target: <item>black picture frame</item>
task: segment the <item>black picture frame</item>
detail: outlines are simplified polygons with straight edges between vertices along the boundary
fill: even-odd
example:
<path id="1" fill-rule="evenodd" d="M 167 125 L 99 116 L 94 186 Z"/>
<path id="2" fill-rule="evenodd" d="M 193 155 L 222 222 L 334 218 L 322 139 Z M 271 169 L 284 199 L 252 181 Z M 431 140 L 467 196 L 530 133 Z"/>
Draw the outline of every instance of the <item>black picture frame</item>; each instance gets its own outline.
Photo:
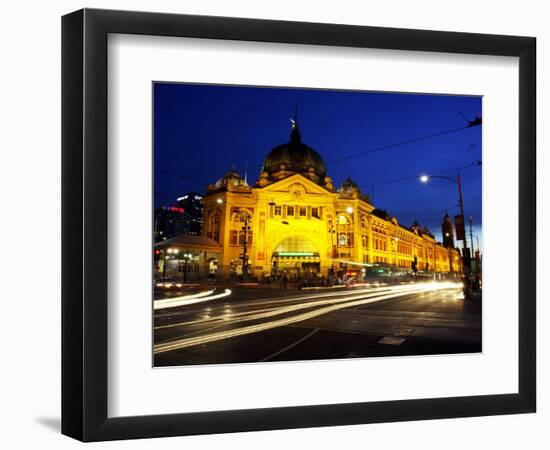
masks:
<path id="1" fill-rule="evenodd" d="M 341 425 L 536 412 L 536 103 L 536 38 L 479 34 L 232 18 L 84 9 L 62 17 L 62 433 L 83 441 L 91 441 Z M 218 39 L 436 52 L 519 57 L 519 289 L 518 293 L 519 361 L 519 384 L 517 393 L 460 397 L 303 406 L 109 418 L 107 414 L 108 387 L 107 370 L 107 272 L 108 264 L 107 217 L 107 38 L 109 33 Z"/>

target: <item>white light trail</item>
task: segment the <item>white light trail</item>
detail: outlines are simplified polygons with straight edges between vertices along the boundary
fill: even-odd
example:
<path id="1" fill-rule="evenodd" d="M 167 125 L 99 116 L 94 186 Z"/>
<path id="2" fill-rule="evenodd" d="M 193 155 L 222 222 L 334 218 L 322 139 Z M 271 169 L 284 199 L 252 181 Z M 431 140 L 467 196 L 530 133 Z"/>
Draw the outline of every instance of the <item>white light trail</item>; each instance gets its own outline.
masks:
<path id="1" fill-rule="evenodd" d="M 190 347 L 216 341 L 267 330 L 282 326 L 286 326 L 291 324 L 323 315 L 337 310 L 404 296 L 413 293 L 417 293 L 448 289 L 457 289 L 461 287 L 460 283 L 447 282 L 441 283 L 434 282 L 418 285 L 396 286 L 389 288 L 381 288 L 377 290 L 390 290 L 389 294 L 375 293 L 356 295 L 342 299 L 333 299 L 320 302 L 309 302 L 307 307 L 324 305 L 328 305 L 297 315 L 272 321 L 209 334 L 201 336 L 184 338 L 154 345 L 154 353 L 161 353 Z M 304 308 L 303 304 L 280 308 L 283 312 L 275 311 L 259 314 L 260 318 L 268 317 Z M 246 320 L 250 320 L 247 316 Z"/>
<path id="2" fill-rule="evenodd" d="M 380 292 L 398 291 L 405 290 L 408 292 L 417 285 L 406 285 L 404 286 L 381 287 L 365 289 L 355 289 L 351 291 L 325 293 L 317 294 L 313 301 L 311 295 L 294 296 L 289 299 L 280 300 L 281 303 L 287 303 L 291 301 L 302 300 L 306 299 L 311 301 L 283 307 L 272 307 L 259 310 L 232 314 L 233 319 L 229 320 L 228 314 L 220 316 L 158 326 L 154 329 L 163 329 L 180 327 L 198 324 L 208 322 L 221 322 L 225 325 L 247 321 L 256 320 L 304 309 L 330 304 L 346 302 L 357 299 L 366 298 L 365 293 L 370 298 Z M 261 305 L 270 299 L 264 299 L 262 302 L 247 303 L 247 306 L 257 305 Z M 431 285 L 423 284 L 427 290 L 431 290 Z M 331 298 L 328 300 L 319 300 L 327 297 Z M 346 297 L 340 299 L 336 297 Z"/>
<path id="3" fill-rule="evenodd" d="M 231 289 L 225 289 L 224 293 L 213 295 L 214 290 L 205 291 L 195 294 L 190 295 L 171 298 L 156 300 L 154 302 L 154 310 L 157 310 L 192 304 L 209 301 L 225 297 L 231 294 Z"/>

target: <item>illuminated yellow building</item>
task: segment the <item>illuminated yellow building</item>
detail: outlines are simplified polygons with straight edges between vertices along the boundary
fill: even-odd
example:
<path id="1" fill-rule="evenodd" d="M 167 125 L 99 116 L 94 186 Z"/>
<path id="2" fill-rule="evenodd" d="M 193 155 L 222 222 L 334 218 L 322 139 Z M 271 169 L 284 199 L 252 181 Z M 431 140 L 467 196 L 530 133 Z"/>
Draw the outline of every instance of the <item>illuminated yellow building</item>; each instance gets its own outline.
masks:
<path id="1" fill-rule="evenodd" d="M 211 186 L 203 199 L 204 207 L 203 236 L 220 243 L 219 275 L 240 274 L 245 248 L 250 274 L 257 277 L 283 271 L 294 273 L 315 272 L 326 276 L 331 269 L 358 270 L 374 263 L 383 263 L 410 271 L 449 273 L 460 271 L 460 255 L 447 231 L 445 246 L 437 242 L 430 232 L 416 223 L 411 227 L 404 226 L 384 211 L 376 209 L 350 178 L 335 190 L 320 154 L 302 142 L 298 126 L 293 122 L 290 142 L 276 147 L 266 156 L 258 181 L 252 186 L 233 169 Z"/>

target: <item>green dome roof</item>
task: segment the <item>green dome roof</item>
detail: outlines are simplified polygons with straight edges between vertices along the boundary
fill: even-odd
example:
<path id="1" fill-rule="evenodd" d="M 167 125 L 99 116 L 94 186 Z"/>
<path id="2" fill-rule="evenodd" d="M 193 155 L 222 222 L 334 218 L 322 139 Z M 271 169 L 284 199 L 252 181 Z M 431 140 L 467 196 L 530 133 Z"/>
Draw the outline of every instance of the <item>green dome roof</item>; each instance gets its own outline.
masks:
<path id="1" fill-rule="evenodd" d="M 282 144 L 272 149 L 267 156 L 262 167 L 262 171 L 271 174 L 280 170 L 283 164 L 286 171 L 299 172 L 307 173 L 312 169 L 318 176 L 322 177 L 326 176 L 326 169 L 323 161 L 318 152 L 302 142 L 298 126 L 294 121 L 289 143 Z"/>

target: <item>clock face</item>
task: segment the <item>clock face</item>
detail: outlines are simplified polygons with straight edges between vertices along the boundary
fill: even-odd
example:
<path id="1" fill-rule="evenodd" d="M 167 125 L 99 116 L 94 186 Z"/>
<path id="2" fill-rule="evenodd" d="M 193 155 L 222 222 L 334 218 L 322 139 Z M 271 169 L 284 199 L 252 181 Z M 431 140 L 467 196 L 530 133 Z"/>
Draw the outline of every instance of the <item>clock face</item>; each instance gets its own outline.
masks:
<path id="1" fill-rule="evenodd" d="M 289 191 L 292 196 L 296 198 L 302 198 L 304 195 L 306 191 L 304 186 L 298 183 L 297 183 L 290 186 Z"/>

